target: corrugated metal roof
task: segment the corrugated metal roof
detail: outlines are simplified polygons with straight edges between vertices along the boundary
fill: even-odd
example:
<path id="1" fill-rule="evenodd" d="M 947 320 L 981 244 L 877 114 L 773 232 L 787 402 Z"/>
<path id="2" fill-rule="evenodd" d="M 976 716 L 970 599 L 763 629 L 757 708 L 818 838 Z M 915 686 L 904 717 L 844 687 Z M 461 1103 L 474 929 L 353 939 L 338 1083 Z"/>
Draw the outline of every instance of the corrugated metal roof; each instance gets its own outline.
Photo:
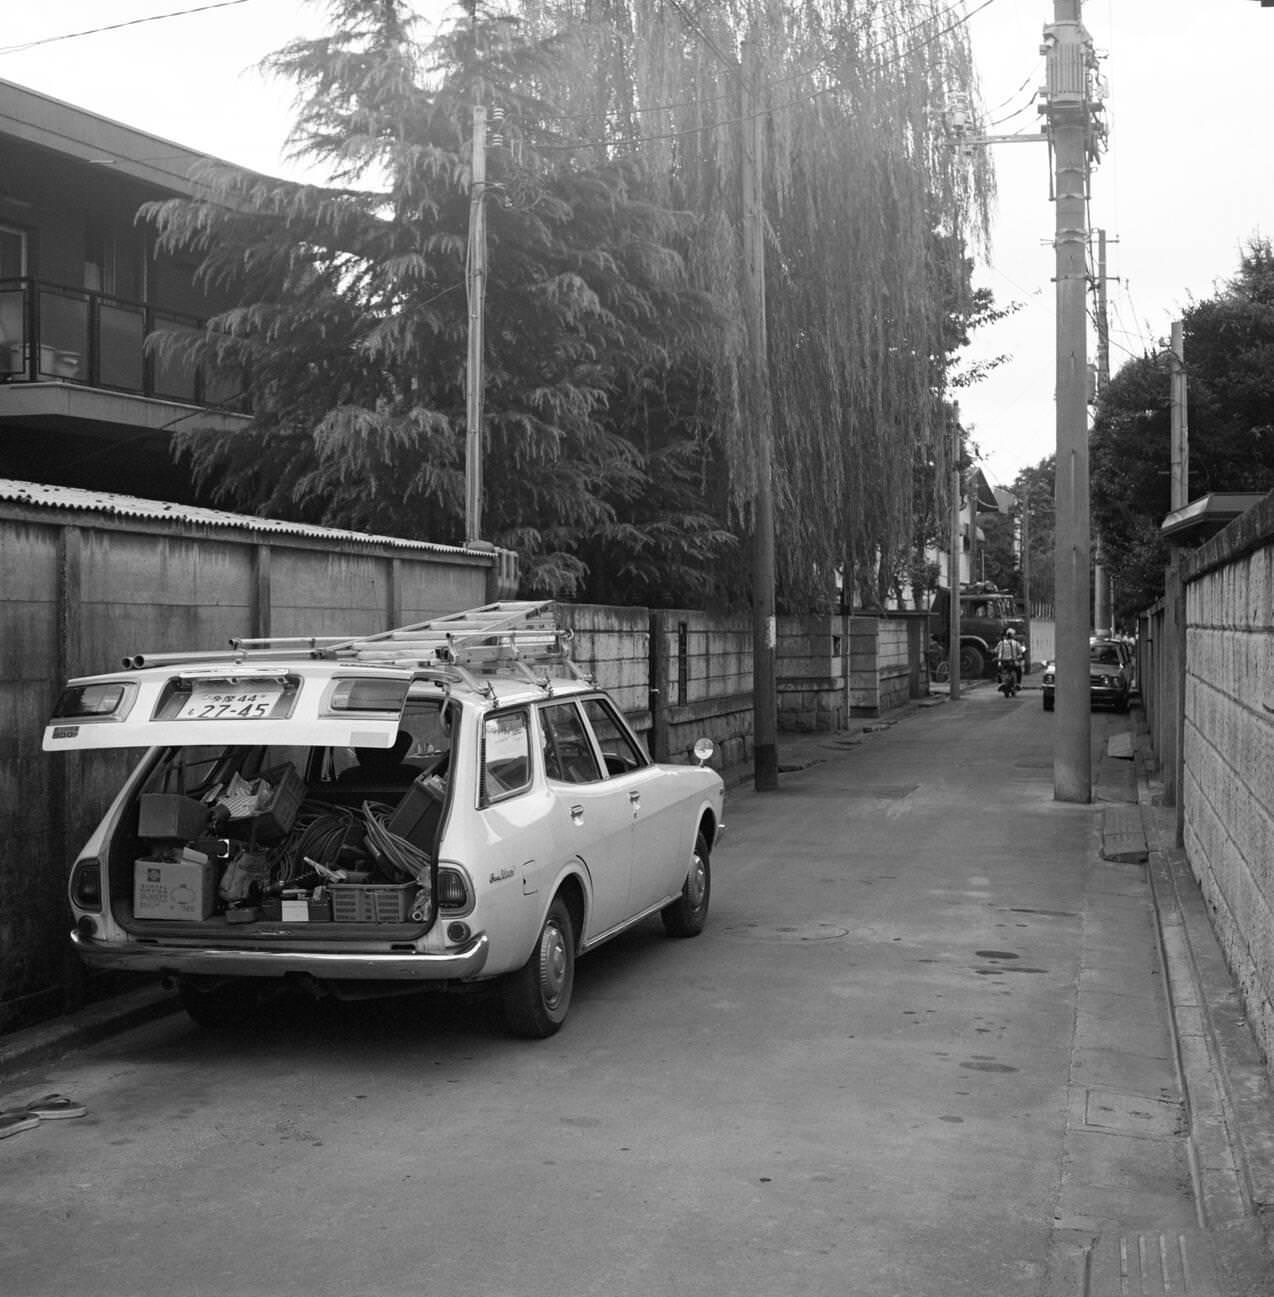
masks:
<path id="1" fill-rule="evenodd" d="M 102 514 L 122 518 L 174 520 L 192 525 L 303 537 L 316 540 L 333 540 L 440 553 L 487 553 L 455 546 L 240 514 L 201 507 L 145 499 L 121 494 L 0 478 L 0 502 L 11 502 L 41 508 Z"/>

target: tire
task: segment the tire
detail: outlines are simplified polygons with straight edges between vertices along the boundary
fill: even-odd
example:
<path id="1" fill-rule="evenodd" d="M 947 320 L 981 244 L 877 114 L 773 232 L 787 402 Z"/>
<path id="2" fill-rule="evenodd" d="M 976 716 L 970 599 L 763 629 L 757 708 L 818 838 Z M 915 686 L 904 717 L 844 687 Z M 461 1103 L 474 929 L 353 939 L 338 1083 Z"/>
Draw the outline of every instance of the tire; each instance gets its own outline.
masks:
<path id="1" fill-rule="evenodd" d="M 661 910 L 661 917 L 666 933 L 671 936 L 681 938 L 697 936 L 705 927 L 711 892 L 710 850 L 704 835 L 697 835 L 688 873 L 679 897 Z"/>
<path id="2" fill-rule="evenodd" d="M 501 987 L 505 1024 L 512 1034 L 529 1039 L 544 1039 L 556 1033 L 564 1023 L 571 1003 L 575 966 L 575 932 L 569 911 L 563 899 L 558 895 L 550 906 L 530 957 L 520 969 L 506 976 Z"/>
<path id="3" fill-rule="evenodd" d="M 985 673 L 985 658 L 981 651 L 973 645 L 962 645 L 960 649 L 959 664 L 962 679 L 970 680 L 981 678 Z"/>
<path id="4" fill-rule="evenodd" d="M 206 990 L 184 981 L 179 984 L 179 997 L 185 1011 L 198 1026 L 211 1030 L 222 1030 L 246 1026 L 256 1018 L 260 1003 L 258 988 L 251 980 L 239 979 L 220 983 Z"/>
<path id="5" fill-rule="evenodd" d="M 1043 710 L 1051 713 L 1054 709 L 1054 697 L 1049 695 L 1044 695 L 1043 700 Z"/>

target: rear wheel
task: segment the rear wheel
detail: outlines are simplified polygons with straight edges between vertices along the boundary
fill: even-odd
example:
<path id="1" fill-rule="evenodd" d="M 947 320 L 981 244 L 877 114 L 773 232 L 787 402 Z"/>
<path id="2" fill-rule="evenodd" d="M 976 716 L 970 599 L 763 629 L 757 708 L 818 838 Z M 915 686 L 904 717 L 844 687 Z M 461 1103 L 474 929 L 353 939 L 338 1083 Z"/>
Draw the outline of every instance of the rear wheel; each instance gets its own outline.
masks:
<path id="1" fill-rule="evenodd" d="M 575 935 L 569 911 L 560 895 L 551 904 L 532 953 L 523 967 L 505 977 L 502 987 L 504 1016 L 507 1027 L 513 1034 L 527 1038 L 547 1038 L 559 1030 L 568 1013 L 573 991 L 575 956 Z"/>
<path id="2" fill-rule="evenodd" d="M 701 832 L 697 837 L 688 872 L 680 896 L 661 910 L 661 918 L 666 932 L 673 937 L 690 937 L 698 935 L 704 928 L 709 907 L 711 888 L 710 853 L 706 839 Z"/>

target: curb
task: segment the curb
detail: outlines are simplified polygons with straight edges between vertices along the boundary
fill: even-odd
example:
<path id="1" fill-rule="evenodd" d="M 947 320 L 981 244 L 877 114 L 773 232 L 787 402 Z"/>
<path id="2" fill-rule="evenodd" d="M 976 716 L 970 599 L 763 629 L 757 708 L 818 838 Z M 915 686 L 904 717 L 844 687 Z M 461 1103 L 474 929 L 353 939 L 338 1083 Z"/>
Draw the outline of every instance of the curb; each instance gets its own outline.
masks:
<path id="1" fill-rule="evenodd" d="M 55 1020 L 0 1037 L 0 1072 L 17 1071 L 61 1056 L 75 1049 L 104 1039 L 117 1033 L 172 1014 L 180 1008 L 180 1002 L 174 994 L 157 985 L 104 1000 Z"/>
<path id="2" fill-rule="evenodd" d="M 1173 1053 L 1187 1118 L 1187 1149 L 1200 1229 L 1196 1240 L 1198 1260 L 1214 1263 L 1219 1288 L 1186 1286 L 1185 1293 L 1221 1291 L 1233 1297 L 1265 1297 L 1269 1292 L 1274 1240 L 1267 1209 L 1274 1204 L 1274 1094 L 1257 1044 L 1244 1019 L 1241 998 L 1218 941 L 1205 902 L 1182 849 L 1175 847 L 1175 811 L 1158 805 L 1151 775 L 1152 760 L 1145 731 L 1134 734 L 1138 806 L 1107 809 L 1113 834 L 1107 859 L 1128 859 L 1122 851 L 1135 850 L 1136 831 L 1127 811 L 1138 817 L 1168 1006 Z"/>

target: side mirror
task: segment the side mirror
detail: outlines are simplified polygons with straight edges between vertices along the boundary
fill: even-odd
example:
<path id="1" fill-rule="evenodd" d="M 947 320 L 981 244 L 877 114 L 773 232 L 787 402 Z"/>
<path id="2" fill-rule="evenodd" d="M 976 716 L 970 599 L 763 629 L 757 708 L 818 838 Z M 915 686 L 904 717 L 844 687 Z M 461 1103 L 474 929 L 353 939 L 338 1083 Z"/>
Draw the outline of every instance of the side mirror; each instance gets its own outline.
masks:
<path id="1" fill-rule="evenodd" d="M 715 752 L 715 746 L 712 740 L 702 736 L 694 743 L 693 752 L 694 756 L 701 767 L 707 763 Z"/>

